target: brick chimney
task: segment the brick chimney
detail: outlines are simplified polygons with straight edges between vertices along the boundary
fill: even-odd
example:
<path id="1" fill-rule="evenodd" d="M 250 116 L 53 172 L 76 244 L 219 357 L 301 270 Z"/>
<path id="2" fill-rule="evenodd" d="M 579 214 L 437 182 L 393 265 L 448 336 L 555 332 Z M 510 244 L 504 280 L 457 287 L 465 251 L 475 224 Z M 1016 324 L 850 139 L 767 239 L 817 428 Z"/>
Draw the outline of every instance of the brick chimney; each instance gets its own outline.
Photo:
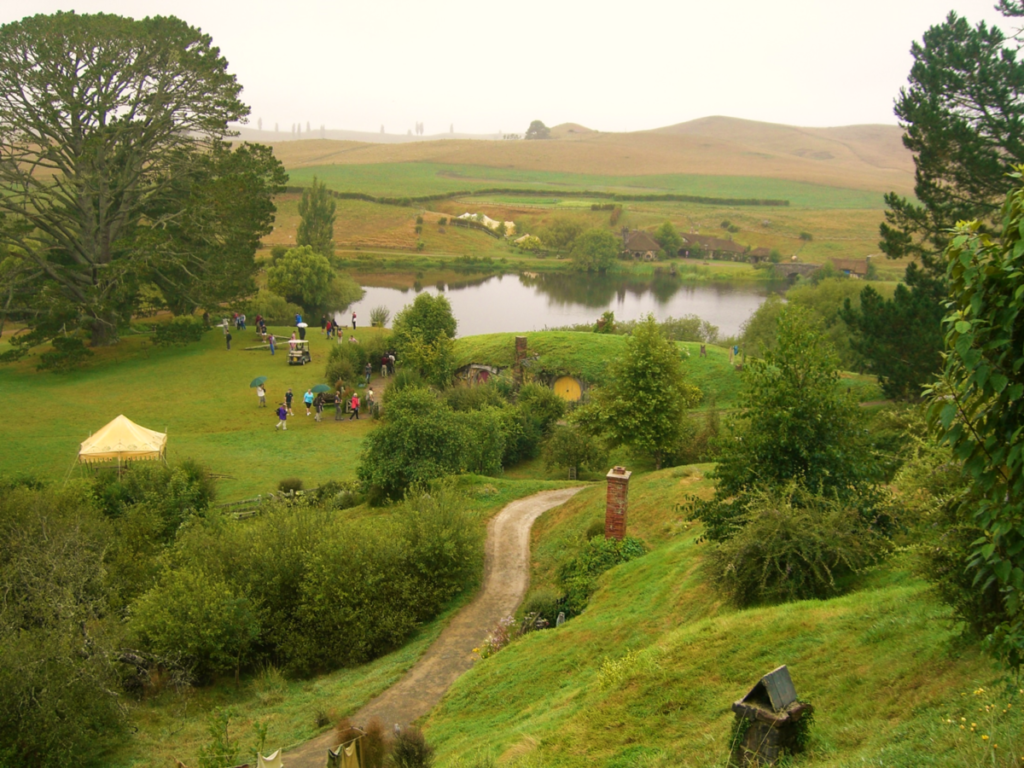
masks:
<path id="1" fill-rule="evenodd" d="M 615 466 L 607 475 L 607 493 L 605 527 L 605 538 L 621 540 L 625 537 L 627 524 L 628 486 L 631 472 L 620 466 Z"/>

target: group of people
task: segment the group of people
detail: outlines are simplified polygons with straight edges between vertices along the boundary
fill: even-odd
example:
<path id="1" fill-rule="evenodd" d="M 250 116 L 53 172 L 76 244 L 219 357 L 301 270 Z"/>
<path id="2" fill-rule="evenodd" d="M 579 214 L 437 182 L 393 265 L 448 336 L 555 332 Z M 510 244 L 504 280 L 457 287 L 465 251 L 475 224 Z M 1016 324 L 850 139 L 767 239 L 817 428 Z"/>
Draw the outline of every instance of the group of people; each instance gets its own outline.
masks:
<path id="1" fill-rule="evenodd" d="M 322 422 L 324 408 L 327 402 L 326 393 L 322 392 L 314 394 L 309 387 L 303 397 L 307 416 L 314 415 L 314 421 L 318 423 Z M 276 410 L 276 414 L 279 420 L 274 428 L 286 431 L 288 416 L 294 416 L 292 405 L 294 394 L 290 387 L 285 394 L 285 399 Z M 357 392 L 353 392 L 348 402 L 350 413 L 349 420 L 359 420 L 359 413 L 362 403 Z M 341 390 L 337 389 L 334 394 L 335 416 L 335 421 L 341 421 L 345 401 Z M 260 384 L 257 388 L 260 407 L 265 407 L 266 389 Z M 372 388 L 368 390 L 365 405 L 366 410 L 372 409 L 374 392 Z"/>
<path id="2" fill-rule="evenodd" d="M 336 337 L 339 343 L 343 340 L 343 336 L 339 330 L 341 325 L 325 314 L 323 314 L 320 321 L 321 332 L 329 339 Z M 354 310 L 351 315 L 351 323 L 353 331 L 357 328 L 357 315 Z M 350 336 L 350 342 L 358 343 L 354 336 Z M 302 321 L 297 319 L 297 323 Z"/>
<path id="3" fill-rule="evenodd" d="M 381 376 L 385 378 L 390 375 L 394 375 L 396 360 L 396 356 L 394 350 L 389 350 L 380 358 Z M 368 362 L 367 366 L 369 369 L 370 365 Z"/>

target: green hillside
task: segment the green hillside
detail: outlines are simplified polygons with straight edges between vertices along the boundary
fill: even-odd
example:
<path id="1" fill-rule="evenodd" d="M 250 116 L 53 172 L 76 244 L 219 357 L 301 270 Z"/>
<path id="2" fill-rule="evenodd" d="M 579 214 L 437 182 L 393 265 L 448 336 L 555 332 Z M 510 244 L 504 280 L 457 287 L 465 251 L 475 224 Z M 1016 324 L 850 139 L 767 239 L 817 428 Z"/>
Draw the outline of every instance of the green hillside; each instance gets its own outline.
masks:
<path id="1" fill-rule="evenodd" d="M 837 766 L 870 765 L 898 766 L 1019 765 L 1024 744 L 1019 698 L 998 687 L 998 675 L 989 660 L 959 645 L 947 610 L 934 600 L 924 582 L 911 574 L 908 556 L 861 575 L 850 594 L 833 599 L 743 610 L 722 606 L 705 585 L 700 570 L 702 547 L 694 543 L 696 533 L 673 506 L 687 494 L 709 488 L 699 469 L 683 467 L 633 478 L 630 491 L 629 531 L 654 547 L 646 556 L 608 571 L 586 611 L 560 628 L 532 634 L 479 663 L 456 683 L 426 723 L 427 736 L 439 749 L 443 765 L 468 765 L 479 756 L 498 758 L 502 766 L 724 766 L 733 718 L 729 708 L 759 677 L 782 663 L 789 665 L 799 696 L 817 707 L 810 750 L 791 765 Z M 549 583 L 557 563 L 578 546 L 588 526 L 603 516 L 604 488 L 598 485 L 544 516 L 534 529 L 533 589 Z"/>

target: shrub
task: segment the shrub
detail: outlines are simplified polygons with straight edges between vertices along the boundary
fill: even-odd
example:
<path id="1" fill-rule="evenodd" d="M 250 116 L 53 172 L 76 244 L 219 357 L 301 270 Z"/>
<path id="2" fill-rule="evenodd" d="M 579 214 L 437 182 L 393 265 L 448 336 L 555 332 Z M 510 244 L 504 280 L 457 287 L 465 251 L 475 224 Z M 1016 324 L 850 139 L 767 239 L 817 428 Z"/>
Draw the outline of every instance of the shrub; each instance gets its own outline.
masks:
<path id="1" fill-rule="evenodd" d="M 532 592 L 524 602 L 519 612 L 522 617 L 533 614 L 547 621 L 549 626 L 556 626 L 558 613 L 562 610 L 559 593 L 555 589 L 548 587 L 542 587 Z"/>
<path id="2" fill-rule="evenodd" d="M 416 243 L 416 250 L 419 251 L 423 251 L 425 248 L 426 243 L 422 239 L 418 239 Z"/>
<path id="3" fill-rule="evenodd" d="M 118 672 L 115 663 L 121 643 L 119 619 L 111 616 L 106 604 L 104 553 L 110 542 L 109 525 L 80 489 L 40 490 L 23 486 L 0 489 L 0 594 L 4 595 L 0 626 L 0 765 L 26 767 L 95 764 L 97 753 L 123 733 L 128 710 L 120 704 Z"/>
<path id="4" fill-rule="evenodd" d="M 375 327 L 385 327 L 390 317 L 390 311 L 384 306 L 378 306 L 371 309 L 370 316 L 371 325 Z"/>
<path id="5" fill-rule="evenodd" d="M 565 401 L 555 393 L 553 389 L 534 383 L 529 383 L 520 388 L 517 401 L 526 414 L 538 421 L 541 430 L 545 433 L 549 433 L 554 427 L 558 420 L 564 416 L 566 408 Z"/>
<path id="6" fill-rule="evenodd" d="M 809 242 L 813 240 L 813 235 L 808 232 L 801 232 L 799 235 L 799 239 L 805 242 Z"/>
<path id="7" fill-rule="evenodd" d="M 757 491 L 734 503 L 743 507 L 737 514 L 740 524 L 737 533 L 711 550 L 706 561 L 710 582 L 730 600 L 740 606 L 833 596 L 841 590 L 841 581 L 860 569 L 876 562 L 886 554 L 890 546 L 886 539 L 866 524 L 857 508 L 831 497 L 815 495 L 795 483 L 783 488 Z"/>
<path id="8" fill-rule="evenodd" d="M 59 336 L 51 341 L 53 349 L 40 355 L 37 371 L 47 370 L 57 373 L 67 373 L 79 367 L 89 357 L 93 356 L 93 352 L 86 347 L 81 338 L 69 336 L 65 337 Z"/>
<path id="9" fill-rule="evenodd" d="M 390 750 L 390 737 L 379 717 L 372 717 L 365 726 L 362 745 L 363 768 L 384 768 L 386 757 Z"/>
<path id="10" fill-rule="evenodd" d="M 624 540 L 593 538 L 587 541 L 576 556 L 561 565 L 558 572 L 558 583 L 564 592 L 563 605 L 567 616 L 575 616 L 582 612 L 596 588 L 597 578 L 603 573 L 613 567 L 646 554 L 645 545 L 639 539 L 628 537 Z"/>
<path id="11" fill-rule="evenodd" d="M 160 346 L 181 346 L 200 341 L 204 333 L 210 329 L 205 325 L 201 319 L 190 317 L 178 317 L 166 323 L 156 324 L 153 344 Z"/>
<path id="12" fill-rule="evenodd" d="M 269 325 L 293 325 L 295 314 L 303 314 L 303 309 L 296 304 L 288 302 L 285 298 L 276 294 L 269 290 L 260 290 L 255 297 L 244 305 L 244 310 L 248 317 L 255 318 L 257 314 L 262 316 Z"/>
<path id="13" fill-rule="evenodd" d="M 300 478 L 295 477 L 291 477 L 280 480 L 278 484 L 278 491 L 285 493 L 299 491 L 303 489 L 304 483 Z"/>
<path id="14" fill-rule="evenodd" d="M 448 218 L 446 217 L 441 217 L 438 222 L 439 226 L 446 226 L 448 223 Z"/>
<path id="15" fill-rule="evenodd" d="M 129 631 L 141 646 L 160 657 L 184 662 L 201 679 L 208 679 L 211 673 L 236 669 L 259 633 L 260 627 L 255 607 L 247 598 L 240 595 L 225 581 L 202 572 L 196 568 L 186 568 L 166 573 L 158 585 L 141 596 L 132 604 Z"/>
<path id="16" fill-rule="evenodd" d="M 421 215 L 417 215 L 415 221 L 416 225 L 422 225 L 424 222 L 423 216 Z"/>
<path id="17" fill-rule="evenodd" d="M 396 768 L 430 768 L 434 762 L 434 749 L 427 742 L 421 731 L 413 726 L 406 726 L 394 736 L 390 758 L 390 763 Z"/>
<path id="18" fill-rule="evenodd" d="M 272 262 L 276 262 L 284 256 L 288 249 L 286 246 L 280 245 L 276 245 L 271 248 L 271 256 Z"/>

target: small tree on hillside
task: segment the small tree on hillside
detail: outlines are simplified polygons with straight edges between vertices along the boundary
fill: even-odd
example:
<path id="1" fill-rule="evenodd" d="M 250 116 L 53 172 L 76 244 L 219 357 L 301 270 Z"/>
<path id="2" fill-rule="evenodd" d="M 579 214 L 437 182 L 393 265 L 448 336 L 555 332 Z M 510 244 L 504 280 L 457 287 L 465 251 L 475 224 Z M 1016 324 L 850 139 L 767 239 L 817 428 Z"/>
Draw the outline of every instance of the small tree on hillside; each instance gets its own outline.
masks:
<path id="1" fill-rule="evenodd" d="M 334 250 L 333 238 L 336 207 L 336 203 L 330 196 L 325 184 L 314 177 L 312 185 L 304 190 L 299 205 L 299 212 L 301 219 L 298 229 L 296 241 L 299 246 L 307 245 L 322 256 L 329 258 L 333 256 Z"/>
<path id="2" fill-rule="evenodd" d="M 577 411 L 574 420 L 591 433 L 604 433 L 612 446 L 622 445 L 652 458 L 659 470 L 667 456 L 673 452 L 686 432 L 686 412 L 700 401 L 702 395 L 699 389 L 687 383 L 679 348 L 663 336 L 653 316 L 648 315 L 636 328 L 627 342 L 625 352 L 612 364 L 610 384 L 594 391 L 592 402 Z"/>
<path id="3" fill-rule="evenodd" d="M 746 495 L 765 488 L 779 487 L 795 481 L 813 493 L 852 502 L 870 495 L 868 486 L 875 476 L 874 466 L 858 436 L 856 404 L 839 386 L 838 359 L 822 328 L 806 309 L 787 306 L 778 317 L 778 335 L 776 347 L 766 352 L 763 359 L 748 360 L 744 373 L 744 388 L 739 401 L 739 414 L 732 423 L 732 437 L 720 445 L 721 454 L 714 475 L 717 481 L 715 500 L 700 507 L 696 516 L 705 521 L 708 539 L 723 540 L 734 534 L 744 510 Z"/>
<path id="4" fill-rule="evenodd" d="M 548 469 L 557 467 L 567 469 L 570 479 L 574 479 L 574 470 L 579 468 L 598 469 L 606 462 L 606 453 L 595 436 L 588 434 L 575 426 L 560 426 L 555 428 L 551 436 L 544 445 L 543 454 L 545 464 Z"/>
<path id="5" fill-rule="evenodd" d="M 421 293 L 412 304 L 405 307 L 396 315 L 393 324 L 393 338 L 398 354 L 432 383 L 442 387 L 447 385 L 454 371 L 453 340 L 458 326 L 447 298 L 442 295 L 435 296 L 427 293 Z"/>
<path id="6" fill-rule="evenodd" d="M 550 138 L 550 130 L 541 120 L 534 120 L 531 123 L 525 135 L 526 140 L 541 140 Z"/>

